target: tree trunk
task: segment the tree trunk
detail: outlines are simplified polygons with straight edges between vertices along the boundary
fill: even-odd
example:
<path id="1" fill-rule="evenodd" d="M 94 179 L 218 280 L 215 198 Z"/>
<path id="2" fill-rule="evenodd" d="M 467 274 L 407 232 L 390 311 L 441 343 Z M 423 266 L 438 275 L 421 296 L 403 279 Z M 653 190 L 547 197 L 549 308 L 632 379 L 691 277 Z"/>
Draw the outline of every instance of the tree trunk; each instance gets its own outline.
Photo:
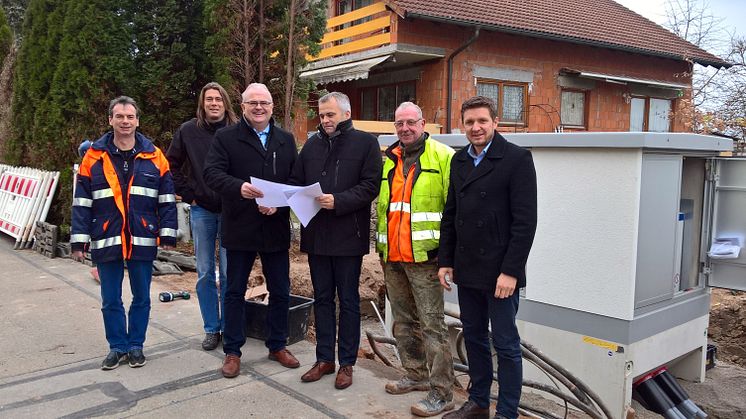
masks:
<path id="1" fill-rule="evenodd" d="M 254 75 L 250 60 L 252 47 L 251 42 L 251 37 L 250 33 L 253 8 L 250 4 L 249 0 L 243 0 L 243 9 L 242 30 L 243 43 L 242 47 L 243 51 L 243 61 L 242 65 L 243 69 L 243 85 L 241 90 L 250 84 L 253 80 Z"/>
<path id="2" fill-rule="evenodd" d="M 259 0 L 259 8 L 258 12 L 259 16 L 259 35 L 258 48 L 259 52 L 258 63 L 258 83 L 264 83 L 264 55 L 265 41 L 264 37 L 265 31 L 265 18 L 264 11 L 265 9 L 264 0 Z"/>
<path id="3" fill-rule="evenodd" d="M 288 44 L 287 47 L 287 60 L 285 86 L 285 111 L 283 124 L 284 124 L 286 130 L 292 131 L 292 123 L 291 119 L 292 111 L 292 106 L 293 90 L 295 82 L 294 77 L 295 47 L 294 43 L 295 37 L 295 17 L 297 2 L 297 0 L 291 0 L 289 14 Z"/>

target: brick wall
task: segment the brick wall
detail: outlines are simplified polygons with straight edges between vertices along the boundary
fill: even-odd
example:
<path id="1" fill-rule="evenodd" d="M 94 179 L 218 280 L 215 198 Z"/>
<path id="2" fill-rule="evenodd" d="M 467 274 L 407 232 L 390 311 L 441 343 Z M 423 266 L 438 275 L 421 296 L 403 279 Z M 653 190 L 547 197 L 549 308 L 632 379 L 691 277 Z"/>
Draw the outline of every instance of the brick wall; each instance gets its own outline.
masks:
<path id="1" fill-rule="evenodd" d="M 473 72 L 474 66 L 530 71 L 533 75 L 528 101 L 530 105 L 527 131 L 535 132 L 550 132 L 560 123 L 559 118 L 561 88 L 558 84 L 559 69 L 569 68 L 591 72 L 670 82 L 680 84 L 691 84 L 691 77 L 685 74 L 690 67 L 686 62 L 569 43 L 482 30 L 478 40 L 455 57 L 453 70 L 452 129 L 462 129 L 460 118 L 460 104 L 466 99 L 476 94 Z M 419 20 L 399 20 L 396 25 L 398 43 L 434 46 L 446 48 L 446 58 L 419 67 L 423 70 L 417 84 L 417 99 L 427 121 L 446 125 L 447 56 L 473 36 L 473 28 Z M 630 110 L 628 86 L 597 81 L 594 88 L 587 93 L 586 107 L 587 129 L 591 131 L 627 131 L 629 127 Z M 691 92 L 687 89 L 683 97 L 674 100 L 673 131 L 687 131 L 688 102 Z M 340 90 L 350 95 L 353 108 L 353 119 L 358 117 L 360 94 L 353 81 L 324 87 L 328 90 Z M 318 120 L 309 120 L 302 132 L 317 125 Z M 503 128 L 509 132 L 515 128 Z"/>

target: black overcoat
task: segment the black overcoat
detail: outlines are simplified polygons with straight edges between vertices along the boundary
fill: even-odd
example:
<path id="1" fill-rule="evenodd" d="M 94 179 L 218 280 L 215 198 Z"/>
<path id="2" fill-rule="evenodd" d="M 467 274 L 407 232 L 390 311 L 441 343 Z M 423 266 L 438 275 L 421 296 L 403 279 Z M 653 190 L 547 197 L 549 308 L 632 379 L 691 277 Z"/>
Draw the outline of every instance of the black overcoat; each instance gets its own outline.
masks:
<path id="1" fill-rule="evenodd" d="M 498 276 L 502 273 L 518 278 L 517 287 L 524 287 L 526 283 L 525 266 L 535 234 L 537 217 L 537 197 L 536 174 L 531 153 L 527 150 L 506 141 L 499 133 L 495 132 L 492 142 L 484 158 L 477 167 L 473 167 L 473 160 L 464 148 L 457 152 L 452 159 L 448 196 L 442 219 L 439 255 L 439 266 L 454 268 L 454 282 L 459 285 L 494 292 Z"/>
<path id="2" fill-rule="evenodd" d="M 290 238 L 289 207 L 278 208 L 275 214 L 268 216 L 260 213 L 255 199 L 244 199 L 240 192 L 242 184 L 250 181 L 251 176 L 279 183 L 287 183 L 297 156 L 297 148 L 292 134 L 278 127 L 271 121 L 266 151 L 262 146 L 257 134 L 242 117 L 238 123 L 217 131 L 214 140 L 206 158 L 204 173 L 205 182 L 221 196 L 222 203 L 221 222 L 222 245 L 227 249 L 249 251 L 272 252 L 289 249 Z"/>
<path id="3" fill-rule="evenodd" d="M 370 252 L 370 229 L 371 203 L 378 194 L 381 179 L 382 163 L 382 156 L 377 139 L 370 134 L 353 128 L 350 119 L 339 123 L 336 131 L 328 136 L 319 126 L 319 132 L 311 137 L 302 148 L 293 171 L 292 183 L 304 186 L 319 182 L 324 193 L 333 194 L 335 206 L 333 210 L 322 209 L 301 232 L 301 251 L 312 254 L 330 256 L 360 256 Z"/>

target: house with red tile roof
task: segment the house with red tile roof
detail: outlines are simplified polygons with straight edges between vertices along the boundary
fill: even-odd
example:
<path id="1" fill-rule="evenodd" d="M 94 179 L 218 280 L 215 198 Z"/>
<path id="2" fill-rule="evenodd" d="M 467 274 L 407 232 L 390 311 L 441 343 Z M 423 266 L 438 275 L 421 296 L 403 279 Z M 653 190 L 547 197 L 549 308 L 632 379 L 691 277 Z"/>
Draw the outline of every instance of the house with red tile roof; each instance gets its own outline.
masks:
<path id="1" fill-rule="evenodd" d="M 352 103 L 352 117 L 357 128 L 377 133 L 393 133 L 394 110 L 402 101 L 412 101 L 422 107 L 430 134 L 461 132 L 460 105 L 465 99 L 478 94 L 493 98 L 497 104 L 500 130 L 511 132 L 596 131 L 690 131 L 693 64 L 719 68 L 730 66 L 726 61 L 678 37 L 664 28 L 611 0 L 477 0 L 460 2 L 449 0 L 329 0 L 328 21 L 321 53 L 302 69 L 301 78 L 313 80 L 319 88 L 347 93 Z M 300 138 L 315 130 L 318 119 L 297 119 L 294 130 Z M 307 106 L 315 108 L 314 97 Z"/>

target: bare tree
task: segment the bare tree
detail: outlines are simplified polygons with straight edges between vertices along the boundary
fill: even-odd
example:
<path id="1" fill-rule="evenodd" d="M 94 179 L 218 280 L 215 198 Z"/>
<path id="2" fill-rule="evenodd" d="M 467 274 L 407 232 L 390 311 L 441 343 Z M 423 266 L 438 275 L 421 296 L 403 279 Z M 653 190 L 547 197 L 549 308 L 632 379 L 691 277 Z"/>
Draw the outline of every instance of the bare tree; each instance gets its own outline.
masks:
<path id="1" fill-rule="evenodd" d="M 737 149 L 743 150 L 743 141 L 746 135 L 746 38 L 728 34 L 724 26 L 724 19 L 713 15 L 708 0 L 668 0 L 666 4 L 667 28 L 680 37 L 701 48 L 719 53 L 722 58 L 731 64 L 730 68 L 722 67 L 717 69 L 707 68 L 692 63 L 691 68 L 693 88 L 692 92 L 690 117 L 692 126 L 696 132 L 707 133 L 718 132 L 739 138 Z"/>
<path id="2" fill-rule="evenodd" d="M 718 51 L 724 50 L 724 39 L 727 39 L 727 34 L 723 28 L 724 19 L 713 15 L 708 0 L 667 0 L 665 5 L 667 22 L 663 25 L 679 37 L 705 50 Z M 690 71 L 693 85 L 692 96 L 692 102 L 695 107 L 702 106 L 710 100 L 713 93 L 714 83 L 717 78 L 720 69 L 714 70 L 706 70 L 692 64 Z"/>
<path id="3" fill-rule="evenodd" d="M 296 51 L 295 50 L 295 16 L 297 8 L 297 4 L 299 0 L 291 0 L 289 9 L 288 11 L 289 15 L 287 55 L 286 73 L 285 82 L 285 95 L 284 99 L 285 109 L 283 122 L 286 128 L 292 130 L 292 120 L 291 122 L 292 108 L 293 90 L 294 86 L 295 58 Z"/>

